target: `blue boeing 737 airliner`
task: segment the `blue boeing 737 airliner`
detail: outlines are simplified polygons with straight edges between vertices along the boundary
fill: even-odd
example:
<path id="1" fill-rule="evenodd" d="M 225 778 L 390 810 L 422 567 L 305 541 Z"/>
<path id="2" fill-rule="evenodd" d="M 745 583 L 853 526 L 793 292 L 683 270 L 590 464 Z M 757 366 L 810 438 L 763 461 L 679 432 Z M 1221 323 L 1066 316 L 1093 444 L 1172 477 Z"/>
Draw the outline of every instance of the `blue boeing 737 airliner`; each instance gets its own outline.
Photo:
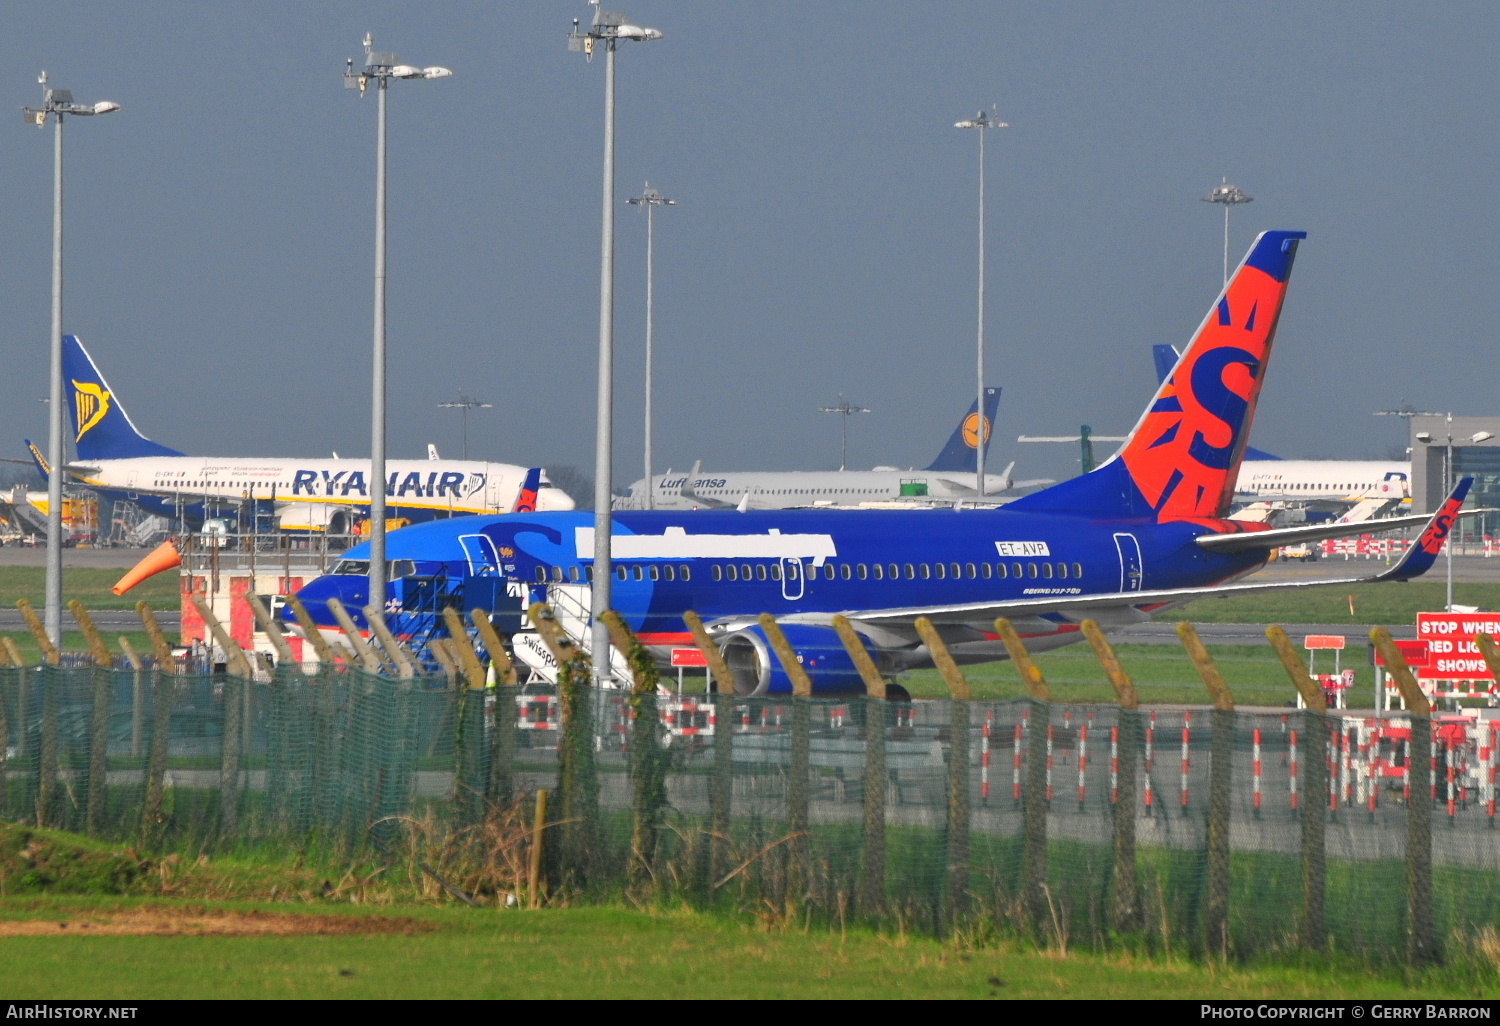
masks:
<path id="1" fill-rule="evenodd" d="M 957 659 L 966 663 L 1004 658 L 993 620 L 1007 616 L 1035 651 L 1078 641 L 1080 620 L 1093 618 L 1107 630 L 1147 620 L 1166 609 L 1201 597 L 1353 583 L 1349 581 L 1234 583 L 1266 563 L 1274 547 L 1371 530 L 1370 524 L 1317 525 L 1276 530 L 1226 519 L 1302 232 L 1272 231 L 1260 235 L 1117 454 L 1096 470 L 998 508 L 953 509 L 620 512 L 613 519 L 613 606 L 649 647 L 664 658 L 673 646 L 691 644 L 682 615 L 694 609 L 715 633 L 735 676 L 737 694 L 787 693 L 791 687 L 755 619 L 769 611 L 781 624 L 820 693 L 857 692 L 864 689 L 830 622 L 837 613 L 849 617 L 886 673 L 931 664 L 913 624 L 918 617 L 930 618 Z M 421 610 L 441 601 L 513 617 L 525 602 L 571 589 L 582 595 L 592 573 L 593 521 L 588 513 L 534 513 L 478 517 L 413 526 L 389 537 L 392 579 L 383 602 L 393 630 L 416 635 Z M 326 601 L 337 596 L 352 613 L 367 606 L 368 546 L 359 546 L 332 573 L 308 584 L 299 595 L 319 627 L 335 628 Z M 1434 517 L 1401 517 L 1382 522 L 1384 529 L 1426 524 L 1420 539 L 1397 565 L 1370 580 L 1407 580 L 1432 566 L 1472 483 L 1464 478 Z"/>

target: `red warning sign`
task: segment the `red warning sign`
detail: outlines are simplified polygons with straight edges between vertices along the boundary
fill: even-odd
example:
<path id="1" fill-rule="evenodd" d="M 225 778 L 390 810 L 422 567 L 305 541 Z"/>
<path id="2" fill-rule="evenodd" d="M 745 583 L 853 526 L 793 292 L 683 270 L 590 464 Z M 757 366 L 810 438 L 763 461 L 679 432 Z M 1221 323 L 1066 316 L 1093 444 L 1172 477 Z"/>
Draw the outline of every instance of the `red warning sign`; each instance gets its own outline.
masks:
<path id="1" fill-rule="evenodd" d="M 1467 680 L 1495 680 L 1474 639 L 1475 635 L 1483 633 L 1500 640 L 1500 613 L 1456 613 L 1435 612 L 1417 614 L 1417 638 L 1427 644 L 1428 658 L 1426 665 L 1414 669 L 1419 677 L 1426 679 Z"/>

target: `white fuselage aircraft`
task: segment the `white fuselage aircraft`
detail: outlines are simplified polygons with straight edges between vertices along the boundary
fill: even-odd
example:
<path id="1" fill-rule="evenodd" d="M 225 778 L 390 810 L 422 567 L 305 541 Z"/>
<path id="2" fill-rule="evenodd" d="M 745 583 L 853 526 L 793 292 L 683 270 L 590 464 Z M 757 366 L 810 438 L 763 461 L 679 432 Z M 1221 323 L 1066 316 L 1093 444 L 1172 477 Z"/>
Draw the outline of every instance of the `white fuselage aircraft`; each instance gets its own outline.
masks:
<path id="1" fill-rule="evenodd" d="M 253 505 L 278 515 L 282 529 L 346 533 L 368 514 L 371 488 L 369 459 L 287 459 L 251 457 L 213 458 L 186 455 L 149 440 L 139 432 L 76 336 L 64 336 L 64 372 L 69 385 L 78 462 L 64 467 L 67 476 L 111 498 L 128 500 L 151 513 L 196 522 Z M 386 460 L 387 517 L 417 522 L 460 515 L 509 512 L 523 488 L 529 468 L 517 465 L 476 461 L 442 460 L 432 449 L 428 460 Z M 536 510 L 571 510 L 573 499 L 543 479 L 536 501 Z M 38 449 L 27 442 L 42 473 L 50 471 Z"/>

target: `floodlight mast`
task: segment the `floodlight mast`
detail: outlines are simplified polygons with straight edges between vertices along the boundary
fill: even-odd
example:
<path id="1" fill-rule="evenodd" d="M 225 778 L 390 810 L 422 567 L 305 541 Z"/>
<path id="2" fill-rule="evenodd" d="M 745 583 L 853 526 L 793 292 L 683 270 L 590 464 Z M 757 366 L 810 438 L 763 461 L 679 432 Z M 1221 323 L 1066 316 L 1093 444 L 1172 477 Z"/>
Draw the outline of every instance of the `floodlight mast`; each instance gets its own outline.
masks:
<path id="1" fill-rule="evenodd" d="M 868 408 L 854 405 L 840 393 L 838 404 L 832 406 L 820 407 L 818 412 L 841 415 L 841 462 L 839 471 L 845 471 L 847 463 L 847 425 L 849 416 L 855 414 L 867 414 L 873 412 Z"/>
<path id="2" fill-rule="evenodd" d="M 990 112 L 979 111 L 975 118 L 955 122 L 955 128 L 978 130 L 979 144 L 979 260 L 977 358 L 976 494 L 982 499 L 986 493 L 985 462 L 988 435 L 985 412 L 984 332 L 985 322 L 985 138 L 988 130 L 1010 127 L 998 118 L 996 104 Z"/>
<path id="3" fill-rule="evenodd" d="M 493 404 L 472 398 L 460 392 L 457 400 L 438 404 L 438 409 L 457 409 L 461 410 L 462 434 L 462 459 L 467 461 L 467 414 L 472 409 L 493 409 Z"/>
<path id="4" fill-rule="evenodd" d="M 597 0 L 590 0 L 596 10 L 591 25 L 585 32 L 576 17 L 568 37 L 569 51 L 583 52 L 591 62 L 595 48 L 602 45 L 606 53 L 605 115 L 602 214 L 599 343 L 594 514 L 595 531 L 591 609 L 590 651 L 595 685 L 602 686 L 610 679 L 610 633 L 602 616 L 611 609 L 612 559 L 612 429 L 613 389 L 614 223 L 615 188 L 614 157 L 615 127 L 615 52 L 619 40 L 651 41 L 663 38 L 663 32 L 627 24 L 624 13 L 602 11 Z"/>
<path id="5" fill-rule="evenodd" d="M 1208 195 L 1201 197 L 1201 201 L 1223 205 L 1224 211 L 1223 283 L 1227 287 L 1229 255 L 1229 215 L 1232 206 L 1252 202 L 1253 198 L 1242 191 L 1239 187 L 1228 182 L 1225 175 L 1221 185 L 1212 189 Z"/>
<path id="6" fill-rule="evenodd" d="M 643 207 L 646 213 L 647 227 L 646 333 L 645 340 L 645 405 L 644 462 L 647 502 L 647 509 L 654 508 L 652 420 L 653 416 L 653 324 L 654 274 L 654 207 L 675 205 L 676 201 L 664 196 L 647 182 L 642 195 L 626 201 L 630 204 Z"/>
<path id="7" fill-rule="evenodd" d="M 43 129 L 50 117 L 54 120 L 53 233 L 51 328 L 49 344 L 49 393 L 47 553 L 45 588 L 44 630 L 53 644 L 61 648 L 63 575 L 62 558 L 62 488 L 65 471 L 64 396 L 62 362 L 63 230 L 63 122 L 67 116 L 89 116 L 118 112 L 122 105 L 106 100 L 89 106 L 76 103 L 70 91 L 49 87 L 47 72 L 41 71 L 38 80 L 43 89 L 43 101 L 40 107 L 22 107 L 25 122 Z"/>
<path id="8" fill-rule="evenodd" d="M 369 602 L 382 610 L 385 606 L 387 575 L 386 544 L 386 364 L 387 188 L 387 139 L 386 92 L 391 79 L 434 79 L 451 77 L 451 70 L 436 66 L 423 69 L 399 64 L 394 53 L 373 51 L 373 35 L 366 33 L 363 42 L 365 53 L 365 67 L 355 72 L 352 59 L 347 59 L 344 79 L 345 89 L 358 89 L 362 99 L 373 82 L 377 93 L 377 147 L 375 264 L 371 430 L 370 517 Z"/>

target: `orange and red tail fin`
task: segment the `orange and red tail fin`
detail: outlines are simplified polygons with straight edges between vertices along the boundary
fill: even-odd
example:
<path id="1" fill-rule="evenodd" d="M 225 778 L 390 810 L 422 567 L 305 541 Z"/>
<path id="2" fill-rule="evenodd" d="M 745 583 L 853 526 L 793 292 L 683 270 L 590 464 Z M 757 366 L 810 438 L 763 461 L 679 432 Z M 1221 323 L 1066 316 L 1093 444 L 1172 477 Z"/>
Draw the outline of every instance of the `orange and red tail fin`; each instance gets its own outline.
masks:
<path id="1" fill-rule="evenodd" d="M 1014 502 L 1012 508 L 1073 510 L 1108 514 L 1153 515 L 1159 522 L 1219 518 L 1227 512 L 1247 442 L 1299 241 L 1306 237 L 1306 232 L 1270 231 L 1261 234 L 1205 318 L 1180 360 L 1160 387 L 1116 457 L 1093 472 Z"/>

